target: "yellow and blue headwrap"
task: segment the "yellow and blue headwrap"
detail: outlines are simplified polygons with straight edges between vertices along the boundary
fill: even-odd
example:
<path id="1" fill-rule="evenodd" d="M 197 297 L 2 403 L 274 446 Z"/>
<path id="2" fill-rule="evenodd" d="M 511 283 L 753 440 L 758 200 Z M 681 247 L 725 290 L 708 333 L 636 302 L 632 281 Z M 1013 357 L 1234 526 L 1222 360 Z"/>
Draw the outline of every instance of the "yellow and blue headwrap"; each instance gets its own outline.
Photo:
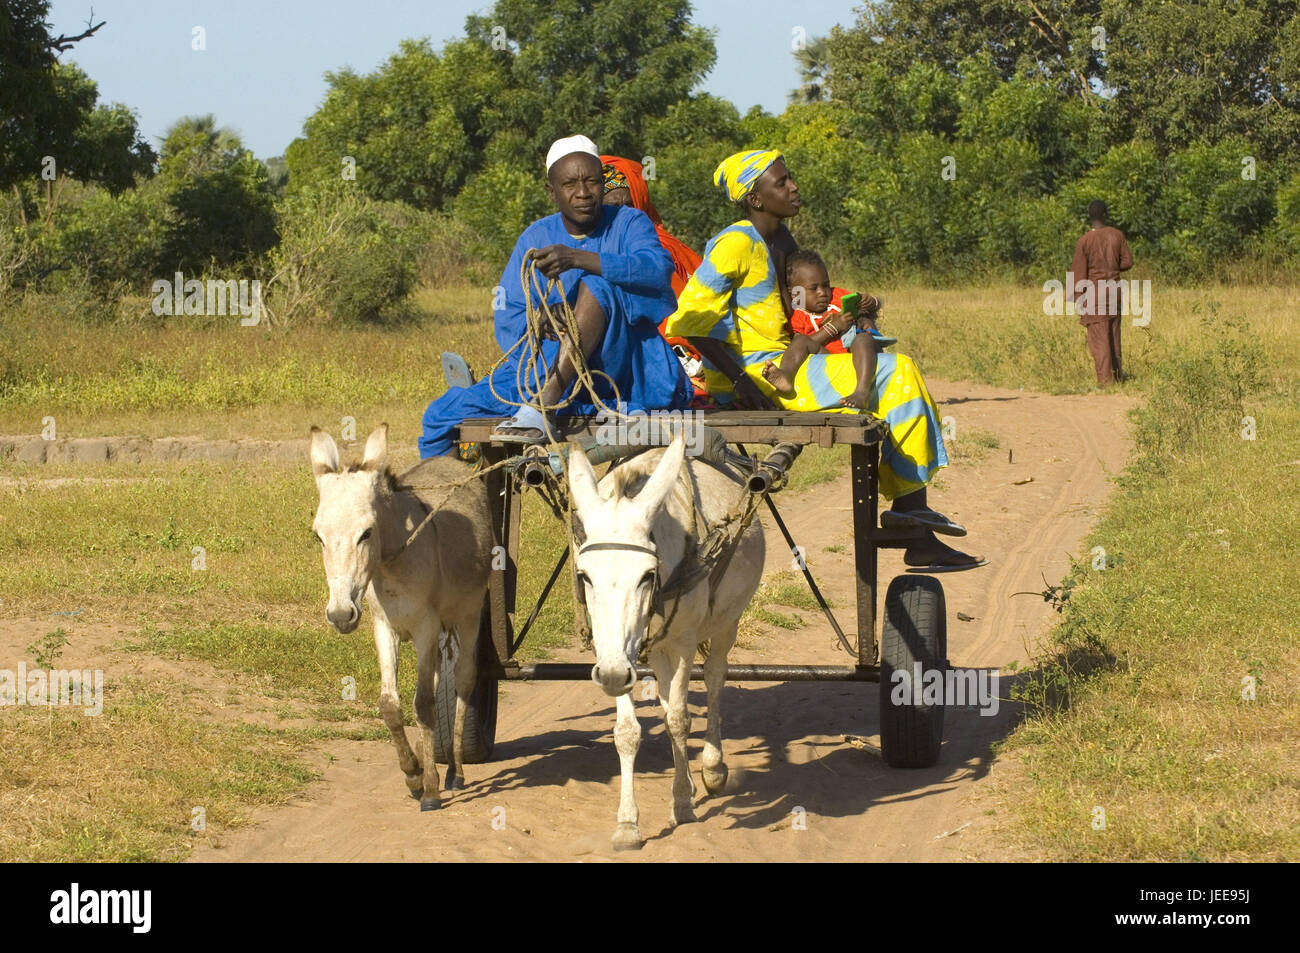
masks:
<path id="1" fill-rule="evenodd" d="M 778 150 L 757 150 L 736 153 L 723 160 L 716 168 L 714 174 L 714 184 L 725 192 L 731 201 L 738 201 L 751 191 L 758 178 L 778 159 L 783 157 Z"/>

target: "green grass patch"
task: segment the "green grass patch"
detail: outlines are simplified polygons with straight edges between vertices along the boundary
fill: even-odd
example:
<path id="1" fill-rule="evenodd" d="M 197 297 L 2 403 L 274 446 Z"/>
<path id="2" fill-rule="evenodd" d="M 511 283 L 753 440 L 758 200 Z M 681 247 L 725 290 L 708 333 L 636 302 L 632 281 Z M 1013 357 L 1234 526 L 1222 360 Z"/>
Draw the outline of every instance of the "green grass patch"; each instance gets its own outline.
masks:
<path id="1" fill-rule="evenodd" d="M 1137 450 L 1105 515 L 1087 542 L 1088 551 L 1055 596 L 1063 617 L 1046 650 L 1019 684 L 1015 694 L 1030 703 L 1033 715 L 1005 742 L 1027 773 L 1005 794 L 1016 813 L 1015 833 L 1028 848 L 1055 860 L 1279 860 L 1300 858 L 1300 697 L 1300 656 L 1294 634 L 1300 602 L 1289 554 L 1300 531 L 1300 497 L 1282 489 L 1300 452 L 1300 406 L 1289 387 L 1265 389 L 1263 382 L 1297 374 L 1297 367 L 1271 361 L 1259 336 L 1245 322 L 1217 321 L 1207 326 L 1204 346 L 1175 353 L 1148 382 L 1149 401 L 1135 413 Z M 1255 418 L 1255 439 L 1243 439 L 1244 417 Z"/>

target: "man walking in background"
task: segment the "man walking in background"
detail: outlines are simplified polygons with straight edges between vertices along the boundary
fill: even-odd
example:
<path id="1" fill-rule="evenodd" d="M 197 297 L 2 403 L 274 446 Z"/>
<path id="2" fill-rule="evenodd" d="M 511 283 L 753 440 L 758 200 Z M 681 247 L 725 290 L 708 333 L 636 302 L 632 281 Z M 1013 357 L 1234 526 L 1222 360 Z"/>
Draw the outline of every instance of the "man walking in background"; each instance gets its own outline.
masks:
<path id="1" fill-rule="evenodd" d="M 1074 252 L 1071 272 L 1074 282 L 1073 295 L 1079 320 L 1087 332 L 1087 345 L 1095 363 L 1098 385 L 1103 388 L 1121 380 L 1121 353 L 1120 334 L 1122 307 L 1122 295 L 1119 273 L 1132 267 L 1132 258 L 1123 232 L 1106 224 L 1107 208 L 1103 201 L 1094 200 L 1087 206 L 1091 229 L 1078 240 Z"/>

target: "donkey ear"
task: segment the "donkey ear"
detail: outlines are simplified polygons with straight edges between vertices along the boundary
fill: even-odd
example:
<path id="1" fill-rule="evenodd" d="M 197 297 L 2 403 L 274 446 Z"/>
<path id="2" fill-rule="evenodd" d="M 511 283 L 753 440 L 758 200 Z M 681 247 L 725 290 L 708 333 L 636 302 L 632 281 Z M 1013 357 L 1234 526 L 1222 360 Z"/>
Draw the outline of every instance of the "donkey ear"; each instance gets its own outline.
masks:
<path id="1" fill-rule="evenodd" d="M 337 446 L 331 435 L 314 425 L 311 429 L 311 439 L 309 455 L 314 476 L 318 479 L 328 473 L 336 473 L 339 469 L 339 459 Z"/>
<path id="2" fill-rule="evenodd" d="M 373 471 L 379 471 L 384 468 L 386 461 L 388 441 L 388 423 L 382 423 L 368 438 L 365 447 L 362 465 L 362 470 Z"/>
<path id="3" fill-rule="evenodd" d="M 580 514 L 598 505 L 601 500 L 594 471 L 582 447 L 576 443 L 571 443 L 568 458 L 568 471 L 570 488 L 575 510 Z"/>
<path id="4" fill-rule="evenodd" d="M 660 460 L 653 473 L 635 498 L 636 502 L 643 511 L 647 520 L 651 521 L 679 478 L 685 455 L 685 442 L 683 432 L 679 430 Z"/>

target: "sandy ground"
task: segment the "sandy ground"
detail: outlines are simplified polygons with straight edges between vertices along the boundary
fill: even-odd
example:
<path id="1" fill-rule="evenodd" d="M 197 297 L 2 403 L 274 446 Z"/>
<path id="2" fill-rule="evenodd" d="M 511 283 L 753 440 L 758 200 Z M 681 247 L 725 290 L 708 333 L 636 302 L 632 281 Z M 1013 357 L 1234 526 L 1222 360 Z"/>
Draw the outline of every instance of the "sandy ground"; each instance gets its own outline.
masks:
<path id="1" fill-rule="evenodd" d="M 255 812 L 252 826 L 212 836 L 193 855 L 194 861 L 433 860 L 911 860 L 1007 859 L 1010 855 L 995 832 L 999 811 L 984 793 L 983 779 L 998 769 L 989 748 L 1015 725 L 1016 707 L 1004 701 L 995 717 L 982 716 L 975 708 L 949 711 L 940 764 L 927 770 L 899 771 L 886 767 L 872 746 L 879 745 L 876 684 L 735 684 L 724 692 L 724 752 L 732 774 L 722 796 L 708 797 L 698 779 L 699 734 L 703 732 L 702 685 L 692 692 L 697 824 L 670 827 L 671 752 L 654 698 L 638 701 L 644 733 L 637 764 L 637 794 L 645 846 L 640 852 L 615 854 L 610 847 L 618 798 L 618 759 L 611 740 L 615 706 L 595 686 L 576 682 L 503 685 L 494 761 L 468 767 L 468 789 L 445 796 L 443 810 L 422 814 L 408 795 L 389 742 L 334 742 L 312 755 L 323 778 L 289 805 Z M 959 460 L 942 474 L 931 503 L 972 530 L 962 545 L 991 559 L 987 568 L 942 575 L 948 609 L 949 657 L 954 666 L 996 668 L 1025 660 L 1055 617 L 1041 598 L 1013 594 L 1060 581 L 1094 521 L 1127 454 L 1127 398 L 1112 395 L 1052 396 L 931 380 L 931 391 L 958 428 L 978 428 L 998 434 L 1001 446 L 977 460 Z M 803 496 L 779 496 L 778 503 L 820 584 L 836 603 L 842 624 L 854 629 L 848 476 Z M 800 609 L 808 625 L 802 630 L 760 638 L 733 652 L 732 660 L 848 664 L 824 620 Z M 768 570 L 790 569 L 790 552 L 764 513 L 769 542 Z M 898 551 L 883 551 L 880 566 L 881 591 L 903 568 Z"/>

